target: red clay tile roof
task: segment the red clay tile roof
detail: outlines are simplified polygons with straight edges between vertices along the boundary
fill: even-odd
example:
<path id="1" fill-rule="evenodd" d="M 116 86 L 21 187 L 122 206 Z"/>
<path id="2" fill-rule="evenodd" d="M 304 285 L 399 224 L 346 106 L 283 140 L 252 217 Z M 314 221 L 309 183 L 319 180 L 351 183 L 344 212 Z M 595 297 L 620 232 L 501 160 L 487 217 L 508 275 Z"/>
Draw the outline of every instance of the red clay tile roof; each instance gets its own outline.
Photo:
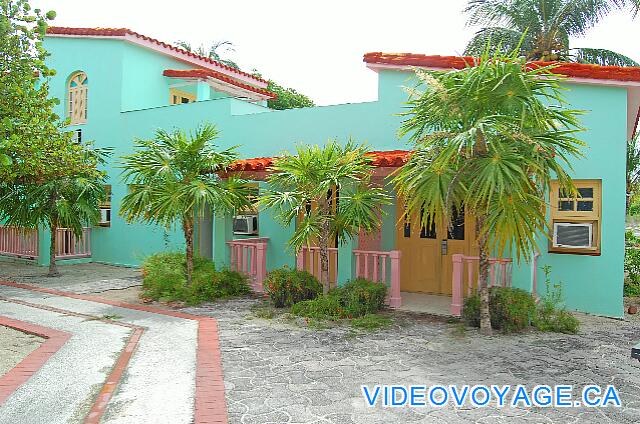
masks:
<path id="1" fill-rule="evenodd" d="M 184 55 L 207 62 L 220 67 L 228 71 L 251 78 L 267 85 L 267 81 L 245 72 L 236 69 L 214 60 L 207 57 L 201 56 L 188 51 L 150 37 L 138 33 L 126 28 L 76 28 L 51 26 L 47 28 L 47 34 L 58 35 L 81 36 L 87 36 L 122 37 L 129 35 L 145 40 Z"/>
<path id="2" fill-rule="evenodd" d="M 391 151 L 372 151 L 367 153 L 366 155 L 372 158 L 372 165 L 376 167 L 401 167 L 407 162 L 410 152 L 405 150 L 393 150 Z M 262 157 L 260 158 L 256 158 L 240 160 L 233 163 L 230 167 L 230 171 L 268 171 L 268 168 L 272 166 L 275 158 L 271 157 Z"/>
<path id="3" fill-rule="evenodd" d="M 278 95 L 270 91 L 249 85 L 236 80 L 222 73 L 207 69 L 174 70 L 168 69 L 163 71 L 163 75 L 167 77 L 180 78 L 186 79 L 187 78 L 213 78 L 244 89 L 250 91 L 263 95 L 271 99 L 276 99 Z"/>
<path id="4" fill-rule="evenodd" d="M 605 66 L 588 64 L 533 61 L 528 65 L 543 67 L 541 66 L 556 65 L 552 72 L 570 77 L 580 78 L 607 80 L 640 82 L 640 67 L 629 67 Z M 419 66 L 437 68 L 447 68 L 462 69 L 468 64 L 473 64 L 477 58 L 466 56 L 449 56 L 429 55 L 406 53 L 393 53 L 371 52 L 364 55 L 364 62 L 372 64 L 379 64 L 405 66 Z"/>

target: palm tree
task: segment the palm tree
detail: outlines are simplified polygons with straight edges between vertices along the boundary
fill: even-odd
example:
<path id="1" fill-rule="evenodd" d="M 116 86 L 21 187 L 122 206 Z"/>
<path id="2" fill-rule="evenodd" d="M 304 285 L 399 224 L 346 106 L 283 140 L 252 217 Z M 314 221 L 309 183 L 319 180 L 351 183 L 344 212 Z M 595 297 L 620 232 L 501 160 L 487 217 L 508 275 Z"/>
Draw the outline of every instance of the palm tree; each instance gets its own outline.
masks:
<path id="1" fill-rule="evenodd" d="M 99 205 L 105 200 L 106 194 L 105 189 L 106 173 L 97 170 L 97 166 L 103 163 L 107 152 L 102 150 L 88 148 L 83 151 L 85 167 L 83 171 L 72 175 L 58 176 L 48 180 L 37 182 L 21 183 L 17 182 L 5 184 L 0 188 L 0 213 L 5 220 L 7 225 L 25 228 L 37 228 L 41 226 L 49 227 L 50 233 L 50 256 L 48 276 L 54 277 L 59 275 L 56 264 L 56 240 L 58 228 L 70 228 L 77 237 L 83 236 L 83 227 L 97 223 L 100 218 Z"/>
<path id="2" fill-rule="evenodd" d="M 315 242 L 319 244 L 321 260 L 321 279 L 325 294 L 330 289 L 328 248 L 331 239 L 342 243 L 358 234 L 361 229 L 368 233 L 380 225 L 379 211 L 382 205 L 389 203 L 389 199 L 382 189 L 368 185 L 373 169 L 370 158 L 366 156 L 367 148 L 363 145 L 357 145 L 351 141 L 342 146 L 335 140 L 331 140 L 324 146 L 297 146 L 296 155 L 286 154 L 276 159 L 272 167 L 273 174 L 268 177 L 269 189 L 261 196 L 260 204 L 275 211 L 277 218 L 287 226 L 298 219 L 297 227 L 288 244 L 298 253 L 305 246 Z M 335 193 L 336 202 L 332 204 Z"/>
<path id="3" fill-rule="evenodd" d="M 215 41 L 206 49 L 203 44 L 194 49 L 190 43 L 186 41 L 178 41 L 174 44 L 178 47 L 201 56 L 207 57 L 216 61 L 224 64 L 235 69 L 241 69 L 233 60 L 223 58 L 219 50 L 224 49 L 224 53 L 233 52 L 235 49 L 232 42 L 225 40 L 218 40 L 220 41 Z"/>
<path id="4" fill-rule="evenodd" d="M 213 141 L 218 138 L 218 132 L 215 126 L 207 124 L 200 126 L 189 134 L 182 130 L 167 131 L 160 129 L 156 131 L 154 139 L 146 140 L 135 140 L 135 153 L 122 157 L 123 180 L 131 184 L 129 193 L 122 199 L 120 214 L 129 222 L 137 221 L 162 225 L 168 228 L 180 222 L 185 239 L 187 284 L 190 285 L 192 280 L 194 248 L 194 224 L 196 219 L 213 210 L 217 213 L 229 213 L 249 206 L 250 189 L 243 180 L 233 177 L 222 179 L 215 172 L 224 172 L 237 157 L 234 147 L 219 151 Z"/>
<path id="5" fill-rule="evenodd" d="M 637 192 L 640 182 L 640 148 L 639 144 L 640 136 L 637 130 L 635 135 L 627 141 L 626 189 L 626 211 L 629 212 L 629 208 L 634 196 Z"/>
<path id="6" fill-rule="evenodd" d="M 571 170 L 568 156 L 580 156 L 581 141 L 574 137 L 579 128 L 578 111 L 565 109 L 561 93 L 560 78 L 552 73 L 553 66 L 527 70 L 517 51 L 507 57 L 483 55 L 477 63 L 470 63 L 465 69 L 448 71 L 416 70 L 417 76 L 425 90 L 414 89 L 399 133 L 414 143 L 414 152 L 404 167 L 400 169 L 394 179 L 399 196 L 406 200 L 408 213 L 413 215 L 423 210 L 422 226 L 441 219 L 451 222 L 452 210 L 465 210 L 476 219 L 479 254 L 479 289 L 481 300 L 481 330 L 486 334 L 491 332 L 488 289 L 489 253 L 510 254 L 519 259 L 529 257 L 535 250 L 537 233 L 549 234 L 545 216 L 545 194 L 549 189 L 552 176 L 570 193 L 576 193 L 566 169 Z"/>
<path id="7" fill-rule="evenodd" d="M 511 51 L 518 46 L 520 54 L 530 60 L 555 61 L 570 61 L 618 66 L 640 66 L 636 61 L 624 55 L 606 49 L 586 48 L 570 48 L 569 41 L 571 37 L 581 37 L 613 9 L 630 8 L 635 16 L 640 6 L 640 0 L 470 0 L 465 10 L 469 15 L 467 24 L 473 26 L 483 26 L 466 47 L 465 54 L 478 56 L 482 54 L 488 44 L 495 46 L 501 45 L 503 51 Z"/>

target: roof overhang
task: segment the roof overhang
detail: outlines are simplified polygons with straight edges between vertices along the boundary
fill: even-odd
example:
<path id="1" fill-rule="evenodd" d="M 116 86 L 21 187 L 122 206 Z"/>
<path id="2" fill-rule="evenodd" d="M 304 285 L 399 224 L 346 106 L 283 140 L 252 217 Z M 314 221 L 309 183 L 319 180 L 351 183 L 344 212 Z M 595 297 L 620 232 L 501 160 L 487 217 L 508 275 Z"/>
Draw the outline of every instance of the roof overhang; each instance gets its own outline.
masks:
<path id="1" fill-rule="evenodd" d="M 241 82 L 215 71 L 199 69 L 187 70 L 174 70 L 168 69 L 163 72 L 164 77 L 179 79 L 185 81 L 203 81 L 216 90 L 226 93 L 232 96 L 255 102 L 260 101 L 264 101 L 277 98 L 276 94 L 264 89 L 255 87 Z"/>
<path id="2" fill-rule="evenodd" d="M 188 51 L 158 40 L 135 32 L 125 28 L 83 28 L 49 27 L 47 30 L 46 37 L 57 38 L 84 38 L 107 39 L 120 39 L 133 44 L 146 48 L 189 64 L 219 72 L 237 80 L 253 85 L 260 88 L 266 88 L 268 84 L 267 81 L 247 73 L 225 65 L 210 58 L 198 55 Z"/>
<path id="3" fill-rule="evenodd" d="M 638 122 L 640 118 L 640 68 L 632 67 L 621 67 L 571 63 L 531 62 L 530 66 L 539 66 L 558 65 L 553 71 L 565 76 L 567 83 L 619 87 L 624 88 L 627 92 L 627 113 L 626 120 L 627 138 L 632 138 L 637 130 Z M 376 72 L 383 70 L 410 72 L 416 68 L 432 70 L 463 69 L 467 63 L 472 64 L 475 58 L 450 56 L 430 56 L 404 53 L 396 54 L 374 53 L 368 53 L 363 57 L 367 67 Z"/>

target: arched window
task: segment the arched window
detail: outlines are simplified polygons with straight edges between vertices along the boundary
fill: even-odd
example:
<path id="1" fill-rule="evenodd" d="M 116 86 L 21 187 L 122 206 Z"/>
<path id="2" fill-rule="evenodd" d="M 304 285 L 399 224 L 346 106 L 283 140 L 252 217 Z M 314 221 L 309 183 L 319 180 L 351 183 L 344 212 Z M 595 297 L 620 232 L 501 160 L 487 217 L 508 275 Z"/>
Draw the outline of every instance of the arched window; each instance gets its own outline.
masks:
<path id="1" fill-rule="evenodd" d="M 67 114 L 72 124 L 82 124 L 87 122 L 87 106 L 88 84 L 88 80 L 86 74 L 83 72 L 76 72 L 70 77 L 68 85 L 68 105 Z"/>

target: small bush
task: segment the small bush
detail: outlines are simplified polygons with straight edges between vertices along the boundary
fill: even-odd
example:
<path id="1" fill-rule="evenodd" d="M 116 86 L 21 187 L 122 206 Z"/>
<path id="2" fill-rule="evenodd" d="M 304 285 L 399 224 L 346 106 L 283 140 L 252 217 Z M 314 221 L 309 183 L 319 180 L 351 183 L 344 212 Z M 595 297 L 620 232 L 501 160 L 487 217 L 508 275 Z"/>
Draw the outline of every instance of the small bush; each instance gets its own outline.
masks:
<path id="1" fill-rule="evenodd" d="M 625 272 L 624 289 L 624 296 L 640 296 L 640 238 L 635 236 L 630 230 L 625 233 L 625 249 L 624 268 Z"/>
<path id="2" fill-rule="evenodd" d="M 318 319 L 329 319 L 334 320 L 348 318 L 350 319 L 362 317 L 368 314 L 374 314 L 379 311 L 384 304 L 387 287 L 383 284 L 377 283 L 362 279 L 357 279 L 346 283 L 344 286 L 332 290 L 326 295 L 320 296 L 313 300 L 304 301 L 296 304 L 292 307 L 292 313 L 299 316 Z"/>
<path id="3" fill-rule="evenodd" d="M 551 284 L 550 273 L 551 268 L 548 266 L 544 267 L 546 291 L 545 295 L 540 301 L 537 307 L 536 314 L 532 323 L 538 330 L 548 332 L 556 332 L 568 334 L 577 334 L 580 323 L 572 314 L 565 310 L 562 304 L 562 295 L 561 284 Z"/>
<path id="4" fill-rule="evenodd" d="M 347 317 L 346 311 L 340 302 L 340 298 L 334 289 L 326 295 L 319 296 L 315 299 L 302 301 L 292 305 L 291 312 L 296 315 L 308 318 L 330 320 L 336 320 Z"/>
<path id="5" fill-rule="evenodd" d="M 323 290 L 322 286 L 318 280 L 312 275 L 305 271 L 301 271 L 285 267 L 269 272 L 264 281 L 264 289 L 276 307 L 289 307 L 299 302 L 306 300 L 315 299 Z"/>
<path id="6" fill-rule="evenodd" d="M 216 271 L 214 263 L 209 259 L 198 257 L 194 257 L 194 268 L 191 286 L 187 287 L 186 282 L 186 256 L 182 253 L 158 253 L 147 258 L 142 266 L 143 278 L 143 295 L 154 300 L 173 301 L 178 300 L 193 304 L 231 296 L 236 296 L 250 293 L 247 277 L 237 272 L 228 270 Z"/>
<path id="7" fill-rule="evenodd" d="M 386 285 L 366 280 L 367 279 L 360 278 L 348 282 L 343 286 L 336 290 L 348 315 L 352 317 L 361 317 L 370 314 L 374 314 L 382 308 L 386 297 L 387 289 Z"/>
<path id="8" fill-rule="evenodd" d="M 492 328 L 502 331 L 506 333 L 520 331 L 528 327 L 535 312 L 535 301 L 531 294 L 523 290 L 515 288 L 492 287 L 490 290 L 490 306 L 491 322 Z M 465 300 L 463 311 L 463 318 L 469 325 L 479 327 L 480 323 L 480 299 L 478 294 L 474 294 Z"/>

